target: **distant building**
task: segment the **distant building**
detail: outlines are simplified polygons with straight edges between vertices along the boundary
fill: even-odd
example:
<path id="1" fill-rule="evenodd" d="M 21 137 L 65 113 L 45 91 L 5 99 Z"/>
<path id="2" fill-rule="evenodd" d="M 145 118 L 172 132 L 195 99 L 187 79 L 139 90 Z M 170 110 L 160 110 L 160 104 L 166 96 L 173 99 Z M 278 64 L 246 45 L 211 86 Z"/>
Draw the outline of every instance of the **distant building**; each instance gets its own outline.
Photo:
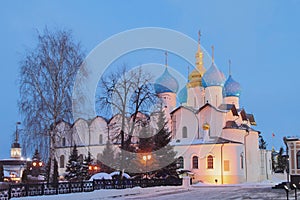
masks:
<path id="1" fill-rule="evenodd" d="M 292 183 L 296 184 L 299 188 L 300 184 L 300 139 L 297 137 L 284 137 L 284 143 L 286 144 L 288 160 L 288 170 L 289 172 L 288 177 Z M 290 174 L 290 178 L 289 176 Z"/>
<path id="2" fill-rule="evenodd" d="M 184 87 L 179 90 L 179 85 L 175 77 L 170 73 L 167 65 L 162 75 L 156 80 L 155 89 L 158 96 L 162 101 L 169 127 L 172 133 L 172 144 L 176 151 L 180 153 L 179 162 L 181 169 L 191 171 L 194 175 L 194 182 L 199 181 L 209 183 L 226 184 L 230 184 L 261 181 L 269 178 L 272 172 L 271 159 L 271 151 L 264 150 L 260 150 L 258 144 L 258 140 L 260 132 L 255 129 L 256 122 L 253 114 L 247 113 L 244 107 L 240 107 L 239 101 L 241 93 L 241 88 L 239 83 L 234 80 L 230 73 L 226 81 L 224 74 L 215 65 L 213 55 L 211 66 L 206 70 L 203 61 L 203 53 L 199 42 L 196 54 L 196 68 L 188 75 L 188 81 Z M 79 152 L 82 156 L 87 154 L 89 150 L 97 159 L 104 147 L 106 142 L 111 136 L 109 130 L 112 125 L 119 122 L 120 116 L 116 115 L 112 119 L 107 120 L 100 116 L 88 121 L 83 119 L 76 120 L 73 125 L 63 122 L 58 123 L 59 137 L 57 140 L 56 154 L 59 165 L 59 171 L 62 176 L 65 172 L 66 163 L 72 145 L 76 144 Z"/>
<path id="3" fill-rule="evenodd" d="M 15 139 L 11 146 L 10 157 L 9 159 L 1 159 L 0 161 L 0 165 L 2 165 L 4 170 L 4 181 L 13 182 L 20 182 L 23 172 L 26 168 L 28 161 L 23 159 L 21 153 L 21 147 L 18 141 L 18 130 L 16 129 Z"/>

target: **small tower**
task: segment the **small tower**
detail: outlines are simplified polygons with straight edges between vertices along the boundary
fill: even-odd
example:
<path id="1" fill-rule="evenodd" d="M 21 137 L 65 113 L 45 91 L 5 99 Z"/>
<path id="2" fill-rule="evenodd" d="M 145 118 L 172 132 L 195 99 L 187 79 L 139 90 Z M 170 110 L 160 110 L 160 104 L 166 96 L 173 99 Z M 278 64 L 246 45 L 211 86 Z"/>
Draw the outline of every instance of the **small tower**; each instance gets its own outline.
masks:
<path id="1" fill-rule="evenodd" d="M 212 105 L 216 107 L 217 107 L 223 103 L 223 97 L 222 92 L 225 80 L 224 74 L 215 66 L 214 59 L 214 46 L 212 46 L 212 62 L 211 66 L 206 72 L 203 76 L 202 81 L 205 88 L 205 100 Z"/>
<path id="2" fill-rule="evenodd" d="M 205 68 L 203 62 L 203 51 L 202 51 L 200 42 L 201 34 L 199 30 L 198 35 L 198 46 L 197 51 L 195 55 L 196 61 L 195 66 L 196 64 L 196 68 L 190 73 L 188 77 L 189 81 L 187 85 L 187 105 L 195 108 L 195 109 L 199 108 L 204 105 L 205 102 L 204 97 L 204 90 L 202 80 L 203 75 L 205 72 Z"/>
<path id="3" fill-rule="evenodd" d="M 241 92 L 241 88 L 240 84 L 233 79 L 231 73 L 231 62 L 229 59 L 229 76 L 224 85 L 223 91 L 224 101 L 225 104 L 234 104 L 237 109 L 239 108 L 239 99 Z"/>
<path id="4" fill-rule="evenodd" d="M 11 153 L 11 158 L 16 159 L 20 159 L 21 157 L 21 149 L 18 139 L 19 135 L 18 134 L 18 125 L 22 124 L 19 122 L 17 122 L 16 125 L 15 140 L 13 144 L 11 146 L 11 150 L 10 155 Z"/>
<path id="5" fill-rule="evenodd" d="M 166 117 L 169 121 L 170 117 L 170 113 L 176 106 L 176 94 L 178 90 L 179 86 L 178 82 L 175 77 L 171 75 L 168 69 L 167 57 L 168 55 L 166 51 L 165 56 L 166 54 L 165 69 L 163 73 L 156 81 L 154 86 L 155 90 L 156 93 L 161 100 L 163 105 L 163 109 L 165 110 Z"/>

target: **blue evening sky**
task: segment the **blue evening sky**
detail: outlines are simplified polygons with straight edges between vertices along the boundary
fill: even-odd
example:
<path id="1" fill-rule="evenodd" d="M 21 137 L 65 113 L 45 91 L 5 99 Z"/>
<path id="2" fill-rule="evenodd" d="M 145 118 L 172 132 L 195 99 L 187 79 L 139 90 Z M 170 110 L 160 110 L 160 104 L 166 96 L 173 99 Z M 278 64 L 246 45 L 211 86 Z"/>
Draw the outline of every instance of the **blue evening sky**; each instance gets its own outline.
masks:
<path id="1" fill-rule="evenodd" d="M 249 112 L 254 113 L 258 125 L 256 128 L 261 131 L 268 144 L 270 150 L 273 144 L 278 148 L 283 145 L 282 138 L 288 135 L 299 135 L 300 128 L 298 118 L 300 111 L 300 85 L 299 81 L 300 67 L 300 1 L 296 0 L 253 0 L 249 1 L 233 0 L 212 0 L 208 1 L 196 0 L 192 1 L 166 0 L 160 0 L 142 1 L 138 0 L 124 1 L 120 0 L 102 1 L 48 0 L 50 1 L 16 0 L 6 1 L 2 0 L 0 10 L 0 56 L 1 60 L 0 75 L 0 90 L 2 91 L 0 107 L 0 158 L 9 157 L 9 150 L 15 128 L 15 123 L 21 119 L 18 111 L 17 102 L 19 95 L 18 87 L 19 69 L 19 63 L 28 48 L 33 48 L 36 44 L 36 30 L 42 31 L 46 25 L 51 30 L 55 28 L 62 28 L 71 29 L 75 40 L 80 41 L 87 54 L 102 41 L 115 34 L 129 29 L 143 27 L 160 27 L 172 29 L 183 33 L 197 40 L 197 33 L 200 28 L 202 35 L 202 46 L 210 52 L 210 45 L 215 45 L 215 60 L 219 68 L 228 76 L 228 59 L 232 59 L 232 73 L 234 78 L 241 83 L 243 89 L 241 97 L 241 105 Z M 169 63 L 177 69 L 182 67 L 183 73 L 187 73 L 186 66 L 180 66 L 170 55 Z M 135 56 L 135 60 L 127 60 L 131 64 L 141 64 L 145 62 L 142 57 Z M 160 59 L 155 53 L 152 61 L 164 63 L 163 54 Z M 151 61 L 150 57 L 145 55 L 147 62 Z M 272 140 L 272 131 L 276 135 Z"/>

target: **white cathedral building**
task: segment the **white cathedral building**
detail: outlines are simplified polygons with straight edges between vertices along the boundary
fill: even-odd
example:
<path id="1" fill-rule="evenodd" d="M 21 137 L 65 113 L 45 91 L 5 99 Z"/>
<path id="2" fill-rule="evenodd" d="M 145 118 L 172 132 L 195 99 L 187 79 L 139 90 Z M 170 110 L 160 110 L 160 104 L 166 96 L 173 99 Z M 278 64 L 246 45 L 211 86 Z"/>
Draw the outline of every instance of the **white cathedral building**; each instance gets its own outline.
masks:
<path id="1" fill-rule="evenodd" d="M 241 88 L 239 83 L 234 80 L 231 73 L 227 79 L 224 75 L 217 67 L 214 62 L 214 57 L 212 54 L 212 62 L 210 66 L 204 66 L 203 59 L 203 52 L 199 42 L 196 54 L 196 68 L 188 75 L 188 81 L 185 87 L 179 91 L 179 85 L 176 77 L 172 76 L 167 67 L 163 73 L 155 82 L 155 90 L 158 96 L 163 102 L 168 124 L 172 134 L 172 139 L 171 144 L 179 154 L 179 160 L 180 168 L 191 171 L 194 175 L 192 181 L 219 184 L 233 184 L 247 182 L 258 182 L 269 178 L 272 172 L 271 163 L 271 155 L 270 151 L 260 150 L 258 144 L 258 140 L 260 132 L 255 129 L 256 122 L 253 114 L 247 113 L 246 109 L 240 106 L 239 101 L 241 93 Z M 60 176 L 64 174 L 67 161 L 70 154 L 71 147 L 76 144 L 80 155 L 87 155 L 89 150 L 96 160 L 102 152 L 109 137 L 109 127 L 120 119 L 118 115 L 109 120 L 99 116 L 91 120 L 78 119 L 72 125 L 62 121 L 58 124 L 59 135 L 56 145 L 56 155 L 59 165 L 59 170 Z"/>

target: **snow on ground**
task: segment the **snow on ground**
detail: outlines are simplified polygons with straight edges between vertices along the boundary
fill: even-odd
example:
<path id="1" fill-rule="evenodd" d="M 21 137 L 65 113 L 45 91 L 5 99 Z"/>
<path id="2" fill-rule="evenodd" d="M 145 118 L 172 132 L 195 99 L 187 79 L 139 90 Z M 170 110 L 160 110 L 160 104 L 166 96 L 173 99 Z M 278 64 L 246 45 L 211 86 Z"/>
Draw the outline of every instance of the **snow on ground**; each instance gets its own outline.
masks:
<path id="1" fill-rule="evenodd" d="M 65 194 L 55 195 L 43 196 L 23 197 L 18 200 L 33 200 L 31 199 L 40 200 L 38 199 L 45 200 L 58 200 L 56 199 L 63 200 L 91 200 L 108 199 L 112 199 L 110 198 L 117 199 L 124 199 L 125 197 L 132 196 L 137 196 L 158 193 L 162 193 L 169 191 L 180 190 L 184 189 L 180 186 L 162 186 L 160 187 L 156 187 L 142 188 L 138 187 L 126 189 L 106 189 L 98 190 L 91 192 L 77 193 Z M 12 199 L 16 200 L 19 198 L 12 198 Z"/>
<path id="2" fill-rule="evenodd" d="M 44 196 L 24 197 L 19 200 L 58 200 L 95 200 L 110 199 L 121 200 L 119 199 L 138 200 L 142 199 L 144 200 L 151 199 L 160 200 L 179 199 L 188 200 L 201 198 L 202 199 L 274 199 L 278 200 L 282 199 L 286 199 L 286 194 L 284 190 L 280 189 L 271 189 L 274 185 L 285 180 L 285 174 L 274 174 L 270 180 L 257 183 L 250 183 L 227 185 L 205 184 L 201 183 L 195 184 L 188 188 L 185 188 L 181 186 L 167 186 L 143 188 L 138 187 L 127 189 L 115 189 L 97 190 L 92 192 L 78 193 Z M 290 191 L 290 195 L 291 199 L 294 199 L 294 191 Z M 11 198 L 15 200 L 18 198 Z M 300 189 L 298 195 L 300 195 Z"/>
<path id="3" fill-rule="evenodd" d="M 114 190 L 116 189 L 106 190 L 99 190 L 92 192 L 81 193 L 77 193 L 58 195 L 42 196 L 28 197 L 24 197 L 19 200 L 77 200 L 100 200 L 104 199 L 125 200 L 141 200 L 139 199 L 148 200 L 163 200 L 178 199 L 182 200 L 201 199 L 211 200 L 222 199 L 262 199 L 266 200 L 271 199 L 281 200 L 282 199 L 287 199 L 284 190 L 280 189 L 273 189 L 269 186 L 259 186 L 261 187 L 247 185 L 247 187 L 234 186 L 228 187 L 206 187 L 196 187 L 184 188 L 181 186 L 167 186 L 163 187 L 143 188 L 135 187 L 137 188 Z M 290 194 L 291 199 L 294 199 L 294 191 L 291 191 Z M 13 198 L 11 199 L 17 200 L 17 198 Z"/>

